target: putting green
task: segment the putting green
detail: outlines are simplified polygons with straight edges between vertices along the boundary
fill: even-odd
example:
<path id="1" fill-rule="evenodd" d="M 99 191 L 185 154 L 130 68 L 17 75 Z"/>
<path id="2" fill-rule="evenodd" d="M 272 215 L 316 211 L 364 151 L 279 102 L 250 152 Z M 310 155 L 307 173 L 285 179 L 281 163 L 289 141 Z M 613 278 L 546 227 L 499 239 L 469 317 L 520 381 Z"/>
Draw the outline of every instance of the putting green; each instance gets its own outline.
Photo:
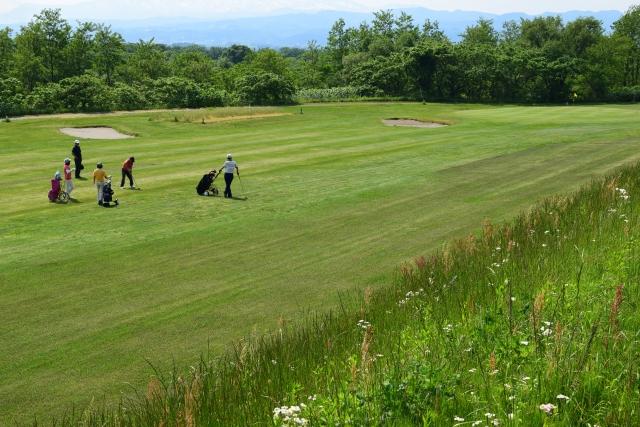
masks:
<path id="1" fill-rule="evenodd" d="M 483 218 L 501 222 L 544 196 L 570 190 L 616 167 L 640 159 L 639 106 L 532 107 L 412 104 L 346 104 L 304 106 L 278 109 L 244 109 L 29 119 L 0 124 L 0 210 L 0 424 L 59 414 L 73 403 L 85 405 L 93 398 L 115 400 L 120 394 L 143 388 L 151 374 L 145 358 L 167 371 L 173 358 L 179 367 L 188 367 L 205 351 L 219 352 L 235 338 L 271 329 L 281 317 L 295 322 L 311 310 L 325 310 L 336 305 L 340 292 L 388 283 L 395 267 L 413 256 L 427 253 L 449 239 L 478 229 Z M 76 181 L 75 203 L 56 205 L 47 201 L 50 178 L 70 153 L 74 139 L 60 134 L 60 127 L 108 126 L 137 138 L 122 140 L 85 140 L 82 145 L 88 177 L 97 161 L 104 162 L 106 170 L 118 178 L 121 161 L 134 154 L 137 161 L 134 175 L 143 191 L 115 190 L 122 205 L 116 209 L 98 208 L 90 181 Z M 236 195 L 247 196 L 248 201 L 197 197 L 194 188 L 203 173 L 222 164 L 228 151 L 238 160 L 242 181 L 233 182 Z M 452 126 L 429 129 L 384 126 L 383 120 L 396 117 L 448 123 Z"/>

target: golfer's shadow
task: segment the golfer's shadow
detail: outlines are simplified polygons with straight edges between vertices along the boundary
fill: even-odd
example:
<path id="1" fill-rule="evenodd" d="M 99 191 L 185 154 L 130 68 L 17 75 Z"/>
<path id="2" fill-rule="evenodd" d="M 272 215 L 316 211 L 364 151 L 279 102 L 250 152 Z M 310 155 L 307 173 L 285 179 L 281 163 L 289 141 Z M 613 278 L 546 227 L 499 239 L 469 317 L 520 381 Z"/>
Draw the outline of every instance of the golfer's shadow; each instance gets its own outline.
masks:
<path id="1" fill-rule="evenodd" d="M 248 199 L 248 197 L 244 196 L 246 197 L 240 197 L 234 196 L 236 197 L 231 197 L 232 200 L 241 201 L 247 201 Z"/>

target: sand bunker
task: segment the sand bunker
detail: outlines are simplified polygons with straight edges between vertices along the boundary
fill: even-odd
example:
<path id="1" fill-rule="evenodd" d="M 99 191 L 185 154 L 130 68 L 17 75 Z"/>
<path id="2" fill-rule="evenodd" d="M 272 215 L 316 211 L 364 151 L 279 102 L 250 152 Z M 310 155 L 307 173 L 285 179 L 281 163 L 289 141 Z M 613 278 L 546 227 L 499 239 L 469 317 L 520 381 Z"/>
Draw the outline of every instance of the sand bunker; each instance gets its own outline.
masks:
<path id="1" fill-rule="evenodd" d="M 429 128 L 436 128 L 449 126 L 447 124 L 432 122 L 426 122 L 410 119 L 388 119 L 382 121 L 386 126 L 403 127 Z"/>
<path id="2" fill-rule="evenodd" d="M 102 139 L 109 140 L 134 138 L 133 136 L 120 133 L 114 129 L 109 127 L 84 127 L 82 128 L 61 128 L 60 131 L 65 134 L 73 137 L 87 139 Z"/>

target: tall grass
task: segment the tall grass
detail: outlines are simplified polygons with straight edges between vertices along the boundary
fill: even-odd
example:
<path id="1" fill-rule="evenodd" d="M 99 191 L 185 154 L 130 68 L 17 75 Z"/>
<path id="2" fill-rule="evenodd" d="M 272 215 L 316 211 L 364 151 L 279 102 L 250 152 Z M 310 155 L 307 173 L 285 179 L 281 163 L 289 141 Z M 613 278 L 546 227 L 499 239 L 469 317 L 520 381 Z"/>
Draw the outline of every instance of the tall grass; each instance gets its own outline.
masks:
<path id="1" fill-rule="evenodd" d="M 155 373 L 145 393 L 124 399 L 117 407 L 91 407 L 55 421 L 55 425 L 182 426 L 209 425 L 413 425 L 640 425 L 640 318 L 638 314 L 640 267 L 640 237 L 637 195 L 640 191 L 640 164 L 588 185 L 571 195 L 546 199 L 508 224 L 500 226 L 484 223 L 482 234 L 453 241 L 438 253 L 400 267 L 395 282 L 380 290 L 365 289 L 359 298 L 346 298 L 341 310 L 306 320 L 303 326 L 282 325 L 273 335 L 249 338 L 237 343 L 230 352 L 219 358 L 204 357 L 186 372 L 176 368 L 171 374 Z"/>

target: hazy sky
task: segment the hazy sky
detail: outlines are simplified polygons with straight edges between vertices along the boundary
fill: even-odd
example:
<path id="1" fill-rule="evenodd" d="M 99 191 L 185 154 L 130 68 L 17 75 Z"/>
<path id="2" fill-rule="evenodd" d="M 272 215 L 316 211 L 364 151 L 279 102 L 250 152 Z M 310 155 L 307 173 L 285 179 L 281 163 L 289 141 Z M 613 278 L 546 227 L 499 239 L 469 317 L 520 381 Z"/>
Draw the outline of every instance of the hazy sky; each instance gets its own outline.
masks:
<path id="1" fill-rule="evenodd" d="M 92 4 L 80 8 L 78 13 L 84 13 L 103 16 L 107 18 L 139 18 L 157 16 L 192 16 L 207 17 L 215 15 L 250 15 L 263 14 L 283 10 L 338 10 L 371 11 L 383 8 L 418 6 L 439 10 L 469 10 L 498 13 L 513 12 L 541 13 L 546 11 L 559 12 L 570 10 L 615 10 L 626 11 L 630 5 L 637 4 L 639 0 L 540 0 L 536 1 L 514 0 L 481 1 L 467 0 L 358 0 L 354 1 L 334 0 L 174 0 L 167 1 L 159 0 L 138 0 L 134 1 L 120 0 L 0 0 L 0 14 L 6 14 L 17 8 L 27 5 L 36 5 L 40 7 L 61 7 L 63 11 L 71 5 Z"/>

